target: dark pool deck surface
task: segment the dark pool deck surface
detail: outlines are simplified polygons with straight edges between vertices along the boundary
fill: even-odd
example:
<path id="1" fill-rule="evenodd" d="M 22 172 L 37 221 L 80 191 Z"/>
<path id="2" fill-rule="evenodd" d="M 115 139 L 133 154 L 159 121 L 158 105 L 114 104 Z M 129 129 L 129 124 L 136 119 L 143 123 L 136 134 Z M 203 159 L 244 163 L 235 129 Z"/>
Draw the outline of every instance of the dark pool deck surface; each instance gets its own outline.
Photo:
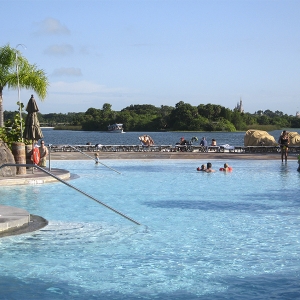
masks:
<path id="1" fill-rule="evenodd" d="M 193 153 L 185 152 L 169 153 L 163 152 L 159 153 L 155 152 L 127 153 L 114 152 L 116 153 L 99 153 L 99 161 L 107 159 L 194 159 L 202 161 L 204 160 L 221 159 L 225 162 L 230 159 L 263 160 L 280 160 L 280 154 L 274 154 L 266 153 L 262 154 L 228 153 Z M 0 237 L 26 233 L 40 229 L 48 224 L 48 221 L 39 216 L 33 215 L 26 211 L 26 210 L 14 207 L 0 205 Z M 34 185 L 54 182 L 58 182 L 57 179 L 46 173 L 38 169 L 28 169 L 26 174 L 8 178 L 0 177 L 0 187 L 20 185 Z M 59 153 L 51 153 L 51 165 L 55 165 L 55 160 L 85 160 L 92 159 L 77 152 L 61 152 Z M 64 169 L 50 168 L 45 169 L 57 177 L 63 180 L 68 180 L 70 177 L 70 172 Z M 289 160 L 296 160 L 296 155 L 290 155 Z M 93 157 L 95 153 L 86 153 L 92 157 Z"/>

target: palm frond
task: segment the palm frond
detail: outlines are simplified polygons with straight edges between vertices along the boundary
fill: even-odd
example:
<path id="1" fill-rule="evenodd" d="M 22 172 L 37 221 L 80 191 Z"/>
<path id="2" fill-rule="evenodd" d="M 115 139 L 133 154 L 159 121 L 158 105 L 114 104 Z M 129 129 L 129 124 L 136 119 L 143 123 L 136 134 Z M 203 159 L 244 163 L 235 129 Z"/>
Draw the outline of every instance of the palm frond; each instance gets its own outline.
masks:
<path id="1" fill-rule="evenodd" d="M 47 89 L 49 85 L 48 79 L 44 70 L 40 69 L 34 64 L 30 64 L 26 58 L 22 56 L 18 50 L 12 48 L 8 45 L 0 48 L 0 86 L 14 89 L 18 88 L 18 77 L 19 77 L 19 84 L 20 88 L 31 89 L 35 91 L 40 99 L 43 100 L 46 98 L 47 93 Z M 18 74 L 19 76 L 17 76 L 17 63 L 18 65 Z"/>

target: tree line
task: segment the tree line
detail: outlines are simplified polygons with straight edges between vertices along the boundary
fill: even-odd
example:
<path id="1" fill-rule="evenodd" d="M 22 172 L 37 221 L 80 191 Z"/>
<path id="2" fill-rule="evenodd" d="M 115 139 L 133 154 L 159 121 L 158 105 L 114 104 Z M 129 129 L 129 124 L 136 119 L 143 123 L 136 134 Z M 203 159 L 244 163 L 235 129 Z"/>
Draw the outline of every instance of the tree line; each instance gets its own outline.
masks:
<path id="1" fill-rule="evenodd" d="M 52 126 L 62 129 L 66 126 L 74 126 L 81 130 L 90 131 L 106 131 L 109 124 L 122 123 L 126 131 L 230 131 L 244 131 L 250 128 L 256 129 L 260 127 L 269 126 L 273 129 L 290 128 L 300 128 L 300 118 L 288 115 L 280 111 L 273 112 L 270 110 L 263 111 L 259 110 L 253 114 L 249 113 L 241 112 L 237 109 L 231 110 L 220 105 L 210 104 L 200 104 L 196 106 L 180 101 L 174 107 L 163 105 L 159 107 L 147 104 L 141 105 L 130 105 L 119 111 L 112 110 L 112 104 L 104 103 L 101 109 L 95 108 L 89 108 L 85 113 L 81 112 L 78 113 L 72 112 L 65 114 L 62 113 L 38 114 L 39 121 L 42 126 Z M 14 112 L 4 111 L 5 120 L 12 119 L 18 112 Z M 24 118 L 27 116 L 24 112 Z"/>

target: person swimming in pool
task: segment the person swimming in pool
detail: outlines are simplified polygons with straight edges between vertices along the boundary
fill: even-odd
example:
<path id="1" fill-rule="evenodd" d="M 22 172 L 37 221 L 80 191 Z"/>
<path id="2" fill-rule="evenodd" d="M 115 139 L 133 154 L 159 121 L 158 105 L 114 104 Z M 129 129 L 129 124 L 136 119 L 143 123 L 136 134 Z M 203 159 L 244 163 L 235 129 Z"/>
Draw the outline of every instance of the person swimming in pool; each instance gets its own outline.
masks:
<path id="1" fill-rule="evenodd" d="M 98 164 L 99 162 L 99 154 L 97 153 L 94 154 L 95 158 L 95 164 Z"/>
<path id="2" fill-rule="evenodd" d="M 205 172 L 210 173 L 210 172 L 214 172 L 216 171 L 212 169 L 212 165 L 209 161 L 207 164 L 207 166 Z"/>
<path id="3" fill-rule="evenodd" d="M 206 168 L 204 164 L 202 165 L 200 166 L 202 167 L 198 167 L 197 170 L 198 171 L 206 171 Z"/>
<path id="4" fill-rule="evenodd" d="M 232 170 L 232 166 L 231 168 L 227 163 L 225 163 L 223 168 L 220 168 L 220 171 L 229 172 L 233 171 Z"/>

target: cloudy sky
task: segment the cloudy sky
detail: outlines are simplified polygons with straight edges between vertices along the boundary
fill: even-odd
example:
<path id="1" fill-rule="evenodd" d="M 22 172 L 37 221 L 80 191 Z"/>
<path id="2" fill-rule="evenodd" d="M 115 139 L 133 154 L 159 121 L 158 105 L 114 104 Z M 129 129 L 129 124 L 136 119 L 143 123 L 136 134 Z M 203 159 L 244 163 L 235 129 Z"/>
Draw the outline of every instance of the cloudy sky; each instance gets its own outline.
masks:
<path id="1" fill-rule="evenodd" d="M 89 107 L 102 108 L 104 103 L 110 103 L 113 110 L 120 110 L 132 104 L 151 104 L 156 106 L 167 105 L 173 106 L 180 101 L 195 105 L 211 103 L 233 109 L 242 98 L 245 111 L 252 113 L 258 110 L 277 110 L 294 115 L 300 108 L 300 0 L 114 0 L 0 0 L 1 14 L 1 46 L 9 43 L 11 47 L 17 48 L 29 61 L 46 71 L 50 84 L 46 100 L 42 103 L 35 95 L 41 113 L 62 112 L 85 112 Z M 3 90 L 4 110 L 16 110 L 18 98 L 17 90 Z M 34 91 L 21 89 L 20 98 L 25 105 Z"/>

